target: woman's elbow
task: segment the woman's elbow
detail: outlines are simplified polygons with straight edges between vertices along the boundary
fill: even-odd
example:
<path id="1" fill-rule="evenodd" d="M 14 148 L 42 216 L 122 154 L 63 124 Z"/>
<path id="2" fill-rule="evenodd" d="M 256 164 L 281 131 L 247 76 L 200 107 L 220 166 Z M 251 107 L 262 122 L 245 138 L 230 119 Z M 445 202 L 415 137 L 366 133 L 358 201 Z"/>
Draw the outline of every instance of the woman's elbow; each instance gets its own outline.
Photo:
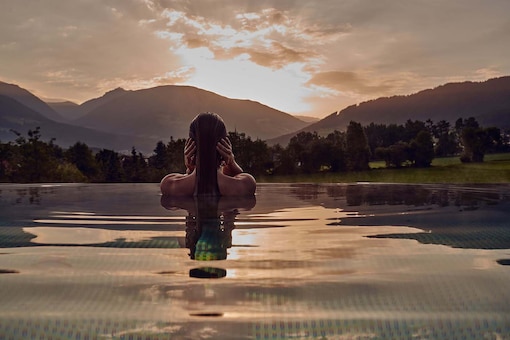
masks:
<path id="1" fill-rule="evenodd" d="M 167 175 L 161 180 L 160 185 L 160 189 L 162 194 L 165 195 L 171 195 L 174 193 L 175 189 L 174 190 L 175 185 L 175 181 L 176 177 L 175 174 L 170 174 L 168 175 Z"/>
<path id="2" fill-rule="evenodd" d="M 254 195 L 256 190 L 256 181 L 255 179 L 252 175 L 248 174 L 247 173 L 244 179 L 244 184 L 245 190 L 246 195 Z"/>

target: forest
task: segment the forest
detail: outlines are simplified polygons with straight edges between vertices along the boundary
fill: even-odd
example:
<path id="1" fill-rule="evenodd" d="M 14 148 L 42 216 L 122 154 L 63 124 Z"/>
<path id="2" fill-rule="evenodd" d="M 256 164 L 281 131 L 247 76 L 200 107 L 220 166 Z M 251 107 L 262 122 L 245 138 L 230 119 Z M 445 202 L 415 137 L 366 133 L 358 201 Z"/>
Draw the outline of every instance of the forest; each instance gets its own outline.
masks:
<path id="1" fill-rule="evenodd" d="M 429 167 L 434 157 L 458 156 L 461 162 L 483 162 L 486 153 L 510 151 L 508 134 L 495 127 L 482 128 L 473 117 L 467 119 L 459 118 L 453 127 L 448 121 L 407 121 L 404 125 L 390 124 L 371 124 L 364 126 L 351 120 L 345 132 L 335 131 L 323 137 L 314 132 L 300 132 L 290 140 L 287 146 L 271 145 L 260 139 L 252 140 L 250 136 L 236 131 L 228 134 L 231 141 L 236 159 L 245 171 L 257 176 L 308 174 L 323 172 L 365 171 L 370 169 L 369 162 L 378 160 L 393 168 L 414 167 Z M 41 128 L 36 128 L 25 135 L 18 131 L 12 131 L 16 136 L 15 141 L 0 144 L 0 182 L 24 183 L 47 182 L 158 182 L 167 174 L 173 172 L 184 172 L 183 152 L 185 139 L 170 138 L 168 142 L 159 141 L 151 155 L 143 155 L 134 145 L 130 153 L 121 153 L 107 149 L 93 149 L 79 141 L 66 149 L 57 145 L 54 138 L 45 142 Z"/>

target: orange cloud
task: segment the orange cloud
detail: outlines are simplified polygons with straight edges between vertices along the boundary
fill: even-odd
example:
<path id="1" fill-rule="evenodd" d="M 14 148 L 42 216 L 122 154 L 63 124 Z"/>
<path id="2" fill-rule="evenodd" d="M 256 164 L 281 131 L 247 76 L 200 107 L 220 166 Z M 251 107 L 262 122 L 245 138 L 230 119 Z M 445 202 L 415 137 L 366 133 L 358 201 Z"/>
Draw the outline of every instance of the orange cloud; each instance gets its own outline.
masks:
<path id="1" fill-rule="evenodd" d="M 390 81 L 381 81 L 378 83 L 374 80 L 368 80 L 361 77 L 356 72 L 334 71 L 329 71 L 325 72 L 321 72 L 314 75 L 306 85 L 312 85 L 321 86 L 334 89 L 335 90 L 343 92 L 353 92 L 365 95 L 380 95 L 390 93 L 394 87 L 388 83 Z"/>

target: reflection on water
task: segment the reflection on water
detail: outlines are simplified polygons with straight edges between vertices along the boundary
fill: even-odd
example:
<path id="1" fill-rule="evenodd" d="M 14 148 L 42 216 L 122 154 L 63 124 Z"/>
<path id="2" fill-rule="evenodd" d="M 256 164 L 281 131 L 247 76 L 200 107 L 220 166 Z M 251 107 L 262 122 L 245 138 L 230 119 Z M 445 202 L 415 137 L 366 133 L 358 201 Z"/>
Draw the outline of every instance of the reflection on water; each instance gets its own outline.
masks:
<path id="1" fill-rule="evenodd" d="M 351 215 L 341 221 L 333 221 L 329 225 L 389 225 L 412 226 L 424 230 L 418 233 L 394 233 L 369 236 L 375 238 L 412 239 L 425 244 L 440 244 L 458 248 L 487 249 L 510 249 L 510 229 L 507 222 L 510 209 L 510 191 L 507 185 L 460 186 L 452 185 L 367 185 L 337 185 L 329 186 L 317 185 L 297 186 L 291 190 L 300 199 L 330 208 L 341 206 L 354 211 Z"/>
<path id="2" fill-rule="evenodd" d="M 507 266 L 510 265 L 510 259 L 499 259 L 501 260 L 497 260 L 497 262 L 498 264 Z"/>
<path id="3" fill-rule="evenodd" d="M 161 197 L 157 185 L 147 184 L 123 185 L 60 185 L 56 186 L 0 185 L 0 339 L 96 338 L 127 339 L 334 339 L 355 338 L 394 339 L 429 338 L 504 339 L 510 337 L 509 236 L 510 186 L 398 185 L 355 184 L 263 184 L 258 187 L 256 199 L 216 199 L 202 200 Z"/>
<path id="4" fill-rule="evenodd" d="M 233 198 L 225 197 L 176 197 L 162 196 L 161 201 L 161 205 L 167 209 L 171 210 L 176 209 L 183 209 L 187 211 L 185 226 L 185 245 L 190 251 L 189 255 L 191 259 L 199 261 L 212 261 L 225 260 L 227 257 L 227 249 L 232 247 L 232 232 L 235 228 L 235 219 L 241 209 L 248 211 L 252 209 L 256 203 L 255 197 L 237 197 Z M 227 275 L 226 269 L 211 267 L 192 268 L 189 273 L 190 277 L 201 278 L 221 278 Z"/>

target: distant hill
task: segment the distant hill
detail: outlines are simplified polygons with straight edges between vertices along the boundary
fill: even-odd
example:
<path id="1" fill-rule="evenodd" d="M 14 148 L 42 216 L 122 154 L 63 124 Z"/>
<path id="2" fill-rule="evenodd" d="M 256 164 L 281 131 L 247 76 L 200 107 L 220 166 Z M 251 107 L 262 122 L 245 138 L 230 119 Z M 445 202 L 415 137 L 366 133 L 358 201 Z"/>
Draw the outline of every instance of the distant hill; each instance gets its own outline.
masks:
<path id="1" fill-rule="evenodd" d="M 65 121 L 65 119 L 53 109 L 49 105 L 27 90 L 22 88 L 17 85 L 5 83 L 0 81 L 0 94 L 14 99 L 25 106 L 41 114 L 47 118 L 60 122 Z"/>
<path id="2" fill-rule="evenodd" d="M 29 129 L 34 129 L 38 126 L 41 127 L 41 133 L 43 140 L 48 140 L 52 138 L 56 138 L 55 143 L 63 147 L 67 147 L 72 145 L 79 141 L 83 142 L 91 147 L 106 148 L 122 151 L 129 151 L 132 146 L 136 146 L 138 150 L 151 151 L 155 146 L 157 141 L 148 139 L 130 137 L 98 131 L 91 129 L 53 121 L 30 108 L 20 103 L 16 100 L 8 96 L 0 95 L 0 142 L 14 141 L 16 137 L 15 134 L 11 132 L 11 128 L 25 136 Z"/>
<path id="3" fill-rule="evenodd" d="M 67 121 L 72 120 L 74 120 L 80 117 L 77 111 L 80 105 L 70 101 L 64 101 L 62 102 L 47 102 L 48 106 L 49 106 Z"/>
<path id="4" fill-rule="evenodd" d="M 132 92 L 122 89 L 124 88 L 117 88 L 104 94 L 103 96 L 89 100 L 81 104 L 76 110 L 78 116 L 76 120 L 86 115 L 96 109 L 116 99 L 121 97 L 127 93 Z"/>
<path id="5" fill-rule="evenodd" d="M 113 90 L 106 93 L 101 97 L 92 99 L 85 102 L 80 105 L 69 101 L 61 102 L 48 102 L 47 104 L 64 118 L 69 121 L 74 121 L 84 116 L 88 113 L 100 106 L 112 100 L 120 97 L 130 91 L 127 91 L 121 88 L 117 88 Z"/>
<path id="6" fill-rule="evenodd" d="M 74 124 L 114 133 L 167 140 L 172 136 L 176 138 L 187 137 L 190 120 L 201 112 L 216 112 L 223 118 L 229 131 L 236 130 L 254 138 L 266 139 L 293 132 L 305 127 L 307 123 L 297 118 L 254 101 L 233 99 L 227 98 L 208 91 L 189 86 L 181 86 L 169 85 L 134 91 L 126 91 L 122 89 L 117 89 L 101 97 L 85 103 L 80 106 L 94 107 L 85 115 L 73 122 Z"/>
<path id="7" fill-rule="evenodd" d="M 320 121 L 321 118 L 309 116 L 297 115 L 295 115 L 293 116 L 305 122 L 310 124 L 313 123 Z"/>
<path id="8" fill-rule="evenodd" d="M 15 129 L 22 133 L 41 125 L 43 137 L 56 137 L 58 143 L 65 146 L 80 140 L 92 146 L 124 150 L 136 146 L 140 151 L 151 152 L 159 140 L 166 141 L 172 136 L 176 138 L 186 137 L 191 119 L 200 112 L 212 111 L 222 115 L 229 131 L 236 130 L 254 138 L 266 139 L 270 144 L 279 143 L 285 146 L 292 136 L 301 131 L 316 131 L 323 135 L 335 130 L 345 130 L 350 121 L 356 121 L 366 126 L 371 123 L 402 124 L 409 120 L 424 120 L 431 119 L 435 122 L 446 120 L 453 124 L 459 117 L 475 117 L 482 126 L 496 126 L 503 129 L 510 129 L 510 77 L 501 77 L 482 82 L 451 83 L 410 95 L 381 98 L 354 105 L 312 124 L 254 101 L 227 98 L 208 91 L 189 86 L 163 86 L 133 91 L 118 88 L 80 105 L 68 102 L 46 104 L 30 92 L 15 85 L 0 82 L 0 141 L 15 139 L 9 129 Z M 70 120 L 79 117 L 64 124 L 65 119 Z"/>
<path id="9" fill-rule="evenodd" d="M 389 124 L 402 124 L 409 120 L 424 120 L 430 119 L 435 122 L 445 120 L 453 124 L 460 117 L 464 118 L 475 117 L 481 126 L 494 126 L 504 129 L 510 129 L 510 76 L 487 80 L 483 82 L 473 82 L 451 83 L 432 89 L 424 90 L 412 95 L 381 98 L 348 107 L 340 112 L 334 113 L 317 122 L 291 134 L 287 134 L 267 141 L 271 144 L 279 143 L 283 145 L 287 144 L 291 137 L 302 131 L 316 131 L 320 134 L 324 135 L 334 130 L 345 131 L 350 121 L 355 121 L 365 125 L 372 123 Z"/>
<path id="10" fill-rule="evenodd" d="M 119 150 L 128 150 L 133 146 L 145 153 L 152 152 L 158 140 L 167 141 L 172 137 L 178 138 L 187 137 L 190 120 L 200 112 L 211 111 L 220 114 L 226 122 L 228 131 L 241 131 L 254 138 L 266 139 L 301 129 L 309 124 L 297 118 L 254 101 L 230 99 L 211 92 L 188 86 L 163 86 L 135 91 L 127 91 L 121 88 L 110 91 L 101 97 L 89 100 L 80 105 L 70 102 L 45 103 L 28 91 L 16 85 L 1 83 L 4 94 L 0 106 L 0 140 L 4 142 L 14 140 L 15 136 L 10 132 L 11 128 L 23 134 L 40 125 L 43 138 L 56 138 L 56 143 L 65 147 L 80 141 L 87 143 L 90 147 L 108 148 Z"/>

